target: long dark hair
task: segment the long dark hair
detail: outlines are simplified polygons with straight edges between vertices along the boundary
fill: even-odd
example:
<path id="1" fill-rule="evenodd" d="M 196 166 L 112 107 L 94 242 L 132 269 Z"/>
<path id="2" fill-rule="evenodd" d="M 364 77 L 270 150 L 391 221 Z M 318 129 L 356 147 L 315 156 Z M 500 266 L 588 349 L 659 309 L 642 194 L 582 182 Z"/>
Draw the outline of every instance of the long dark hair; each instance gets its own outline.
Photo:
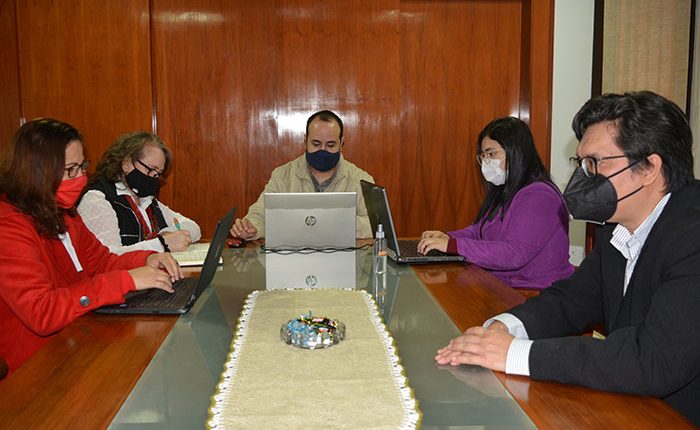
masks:
<path id="1" fill-rule="evenodd" d="M 144 149 L 147 145 L 155 146 L 163 151 L 165 159 L 164 170 L 163 175 L 167 174 L 170 163 L 171 153 L 169 149 L 161 139 L 157 135 L 144 131 L 138 131 L 125 134 L 118 137 L 106 150 L 98 164 L 95 173 L 90 180 L 90 185 L 104 180 L 113 183 L 123 180 L 124 174 L 122 167 L 122 162 L 128 159 L 133 160 L 139 160 L 143 157 Z"/>
<path id="2" fill-rule="evenodd" d="M 52 238 L 56 238 L 66 231 L 63 215 L 67 213 L 75 215 L 74 209 L 67 210 L 56 206 L 56 193 L 63 177 L 65 166 L 65 150 L 69 143 L 76 141 L 82 143 L 83 139 L 80 133 L 69 124 L 51 118 L 40 118 L 28 122 L 20 127 L 5 152 L 0 175 L 0 193 L 21 212 L 31 217 L 39 234 Z"/>
<path id="3" fill-rule="evenodd" d="M 475 219 L 477 223 L 483 220 L 492 220 L 500 210 L 500 217 L 503 218 L 515 194 L 527 185 L 533 182 L 540 181 L 547 183 L 555 187 L 537 152 L 532 134 L 528 126 L 520 119 L 513 117 L 506 117 L 493 120 L 482 130 L 478 137 L 477 154 L 481 154 L 483 141 L 487 137 L 499 143 L 506 155 L 507 174 L 505 183 L 499 187 L 484 180 L 485 194 L 484 200 Z"/>

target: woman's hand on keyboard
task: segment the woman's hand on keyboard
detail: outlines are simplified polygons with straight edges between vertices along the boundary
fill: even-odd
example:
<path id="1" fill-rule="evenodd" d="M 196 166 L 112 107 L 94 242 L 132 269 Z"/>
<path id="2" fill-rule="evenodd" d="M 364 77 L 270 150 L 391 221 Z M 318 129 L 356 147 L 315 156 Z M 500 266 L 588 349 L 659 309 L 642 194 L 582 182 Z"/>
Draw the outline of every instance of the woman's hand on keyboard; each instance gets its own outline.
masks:
<path id="1" fill-rule="evenodd" d="M 184 277 L 181 269 L 178 263 L 170 253 L 158 253 L 149 255 L 146 261 L 146 266 L 158 269 L 164 270 L 170 277 L 171 282 L 174 282 Z"/>
<path id="2" fill-rule="evenodd" d="M 171 278 L 168 273 L 162 270 L 147 266 L 134 269 L 128 271 L 135 283 L 136 290 L 141 290 L 153 288 L 158 288 L 172 293 L 173 291 Z"/>
<path id="3" fill-rule="evenodd" d="M 418 247 L 417 252 L 425 256 L 429 251 L 434 249 L 442 252 L 446 252 L 449 239 L 440 237 L 439 238 L 432 237 L 428 238 L 424 238 L 418 243 Z"/>
<path id="4" fill-rule="evenodd" d="M 421 236 L 421 239 L 436 238 L 449 239 L 449 235 L 441 231 L 435 231 L 427 230 L 429 231 L 424 231 Z"/>

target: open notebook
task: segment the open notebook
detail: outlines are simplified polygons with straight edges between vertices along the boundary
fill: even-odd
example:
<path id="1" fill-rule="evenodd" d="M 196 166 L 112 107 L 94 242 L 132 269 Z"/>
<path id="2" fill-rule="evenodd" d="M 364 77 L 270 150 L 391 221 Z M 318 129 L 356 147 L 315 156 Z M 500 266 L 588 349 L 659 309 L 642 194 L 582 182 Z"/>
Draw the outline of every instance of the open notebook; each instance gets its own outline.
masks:
<path id="1" fill-rule="evenodd" d="M 189 266 L 199 266 L 203 265 L 210 245 L 210 243 L 194 243 L 189 245 L 189 246 L 185 251 L 173 252 L 170 254 L 176 259 L 180 266 L 186 267 Z M 218 264 L 223 264 L 223 258 L 220 256 Z"/>

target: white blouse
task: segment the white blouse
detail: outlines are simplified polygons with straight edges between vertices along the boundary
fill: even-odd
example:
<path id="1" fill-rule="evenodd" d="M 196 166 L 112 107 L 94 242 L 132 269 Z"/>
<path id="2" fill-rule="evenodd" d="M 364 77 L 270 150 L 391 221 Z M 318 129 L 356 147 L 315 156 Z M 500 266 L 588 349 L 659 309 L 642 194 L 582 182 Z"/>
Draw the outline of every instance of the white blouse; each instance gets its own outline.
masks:
<path id="1" fill-rule="evenodd" d="M 109 248 L 111 252 L 119 255 L 136 250 L 151 250 L 161 252 L 165 251 L 158 238 L 146 240 L 131 245 L 123 246 L 121 240 L 118 219 L 115 211 L 102 192 L 97 190 L 89 190 L 82 198 L 77 208 L 78 212 L 86 226 L 93 232 L 99 241 Z M 179 213 L 174 211 L 158 200 L 158 204 L 167 225 L 161 232 L 173 232 L 178 230 L 173 219 L 177 218 L 182 229 L 190 232 L 192 242 L 196 242 L 201 239 L 201 230 L 197 223 Z M 151 203 L 154 197 L 150 196 L 145 198 L 141 198 L 138 205 L 140 210 L 144 215 L 146 222 L 150 224 L 149 217 L 145 215 L 145 210 Z M 115 186 L 118 195 L 128 195 L 129 191 L 123 183 L 119 182 Z"/>

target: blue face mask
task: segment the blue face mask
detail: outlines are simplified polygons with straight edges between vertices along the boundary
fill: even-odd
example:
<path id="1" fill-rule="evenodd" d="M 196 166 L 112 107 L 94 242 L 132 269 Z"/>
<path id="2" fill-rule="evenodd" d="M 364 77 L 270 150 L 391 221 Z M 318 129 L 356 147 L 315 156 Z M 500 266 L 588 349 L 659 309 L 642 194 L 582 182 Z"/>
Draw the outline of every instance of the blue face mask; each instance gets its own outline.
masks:
<path id="1" fill-rule="evenodd" d="M 314 152 L 306 152 L 306 159 L 308 164 L 315 169 L 322 172 L 326 172 L 334 168 L 337 164 L 340 158 L 340 151 L 333 153 L 323 150 L 319 150 Z"/>

